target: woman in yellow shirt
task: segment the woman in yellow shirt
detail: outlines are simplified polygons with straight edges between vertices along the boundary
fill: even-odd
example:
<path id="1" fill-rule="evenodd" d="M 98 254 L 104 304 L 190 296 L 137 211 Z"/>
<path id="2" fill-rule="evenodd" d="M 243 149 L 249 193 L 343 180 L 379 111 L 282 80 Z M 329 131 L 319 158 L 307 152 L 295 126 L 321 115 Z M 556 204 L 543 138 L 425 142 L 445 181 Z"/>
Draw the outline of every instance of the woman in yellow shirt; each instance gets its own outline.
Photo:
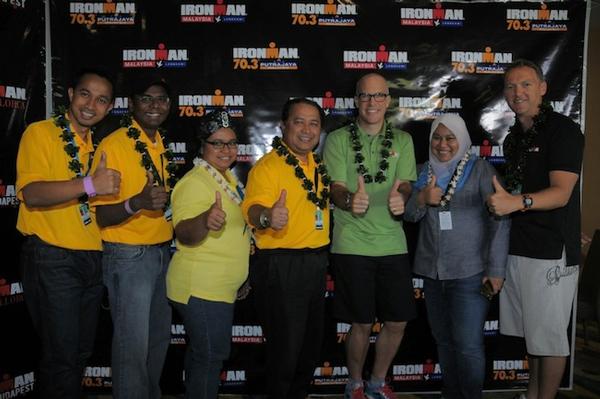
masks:
<path id="1" fill-rule="evenodd" d="M 189 340 L 185 361 L 185 374 L 186 398 L 217 398 L 221 363 L 229 356 L 234 303 L 239 288 L 247 278 L 250 246 L 250 229 L 246 226 L 240 207 L 244 194 L 243 186 L 229 170 L 237 155 L 237 137 L 230 124 L 230 117 L 225 110 L 216 110 L 201 119 L 197 137 L 201 144 L 200 159 L 196 159 L 195 166 L 175 186 L 172 197 L 173 221 L 175 228 L 177 250 L 171 261 L 167 277 L 167 295 L 183 318 Z"/>

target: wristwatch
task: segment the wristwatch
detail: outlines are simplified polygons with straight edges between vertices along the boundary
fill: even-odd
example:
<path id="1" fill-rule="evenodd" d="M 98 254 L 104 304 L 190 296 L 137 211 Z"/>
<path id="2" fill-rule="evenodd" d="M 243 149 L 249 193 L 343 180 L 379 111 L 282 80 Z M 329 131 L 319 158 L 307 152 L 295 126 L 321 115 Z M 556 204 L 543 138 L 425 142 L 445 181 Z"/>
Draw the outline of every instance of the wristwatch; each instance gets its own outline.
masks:
<path id="1" fill-rule="evenodd" d="M 523 195 L 522 196 L 523 207 L 522 211 L 525 211 L 530 209 L 533 205 L 533 200 L 530 195 L 525 194 Z"/>
<path id="2" fill-rule="evenodd" d="M 270 227 L 270 221 L 268 216 L 266 212 L 264 211 L 262 211 L 259 216 L 259 223 L 261 228 L 264 229 Z"/>
<path id="3" fill-rule="evenodd" d="M 347 191 L 345 196 L 344 199 L 344 206 L 345 210 L 351 210 L 352 201 L 353 193 L 349 191 Z"/>

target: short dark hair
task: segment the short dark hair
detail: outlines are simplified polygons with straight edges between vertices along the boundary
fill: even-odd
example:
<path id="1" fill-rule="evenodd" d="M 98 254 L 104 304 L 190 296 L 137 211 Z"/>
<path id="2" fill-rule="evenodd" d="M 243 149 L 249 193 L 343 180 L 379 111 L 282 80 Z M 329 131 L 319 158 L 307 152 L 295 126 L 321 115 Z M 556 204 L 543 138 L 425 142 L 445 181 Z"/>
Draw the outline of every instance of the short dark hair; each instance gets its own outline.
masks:
<path id="1" fill-rule="evenodd" d="M 511 71 L 517 68 L 524 67 L 528 67 L 534 70 L 536 74 L 540 81 L 545 81 L 543 73 L 540 67 L 535 62 L 525 59 L 517 59 L 507 67 L 504 74 L 505 76 Z"/>
<path id="2" fill-rule="evenodd" d="M 85 67 L 80 69 L 73 78 L 69 87 L 75 89 L 81 82 L 86 75 L 95 75 L 99 77 L 104 79 L 109 82 L 111 91 L 111 101 L 114 97 L 115 86 L 114 79 L 111 73 L 106 70 L 101 68 L 91 67 Z"/>
<path id="3" fill-rule="evenodd" d="M 297 104 L 304 104 L 315 107 L 319 111 L 320 122 L 322 126 L 325 121 L 325 114 L 321 106 L 314 101 L 303 97 L 298 97 L 300 98 L 295 98 L 287 100 L 283 107 L 282 112 L 281 119 L 284 123 L 289 117 L 290 111 L 293 106 Z"/>
<path id="4" fill-rule="evenodd" d="M 172 93 L 171 87 L 168 83 L 165 78 L 158 74 L 153 72 L 146 73 L 137 74 L 131 79 L 130 94 L 132 98 L 137 95 L 141 95 L 149 88 L 153 86 L 159 86 L 163 88 L 168 96 L 171 97 Z"/>

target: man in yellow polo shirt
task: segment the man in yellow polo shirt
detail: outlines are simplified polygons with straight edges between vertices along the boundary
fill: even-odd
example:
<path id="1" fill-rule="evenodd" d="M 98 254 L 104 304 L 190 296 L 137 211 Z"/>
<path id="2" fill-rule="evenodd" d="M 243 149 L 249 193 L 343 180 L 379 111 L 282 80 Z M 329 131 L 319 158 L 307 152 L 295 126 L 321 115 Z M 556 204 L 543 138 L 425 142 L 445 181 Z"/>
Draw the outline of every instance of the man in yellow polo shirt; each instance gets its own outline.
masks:
<path id="1" fill-rule="evenodd" d="M 128 115 L 123 118 L 122 127 L 105 138 L 99 146 L 99 151 L 106 153 L 108 165 L 120 172 L 123 178 L 120 193 L 94 202 L 104 247 L 103 267 L 104 282 L 108 289 L 113 324 L 112 367 L 113 398 L 161 398 L 159 382 L 170 338 L 171 309 L 167 301 L 165 276 L 170 259 L 170 243 L 173 234 L 169 204 L 169 193 L 174 183 L 174 165 L 171 153 L 165 143 L 161 126 L 168 116 L 170 108 L 170 89 L 166 82 L 156 75 L 141 75 L 134 82 L 129 104 L 133 117 Z M 93 169 L 99 164 L 94 162 Z"/>
<path id="2" fill-rule="evenodd" d="M 80 72 L 68 90 L 70 104 L 66 112 L 57 113 L 53 118 L 30 124 L 21 138 L 17 160 L 17 194 L 20 201 L 17 228 L 26 238 L 21 256 L 21 261 L 25 299 L 35 327 L 42 340 L 42 356 L 40 364 L 38 385 L 41 398 L 81 398 L 81 380 L 84 366 L 92 353 L 99 310 L 103 292 L 102 281 L 100 234 L 87 200 L 95 195 L 113 194 L 119 191 L 119 173 L 106 167 L 106 155 L 96 157 L 99 166 L 93 174 L 88 174 L 94 153 L 91 128 L 105 117 L 112 110 L 113 96 L 113 83 L 104 72 L 89 69 Z"/>
<path id="3" fill-rule="evenodd" d="M 267 357 L 266 372 L 268 396 L 272 399 L 305 398 L 311 381 L 321 348 L 326 272 L 328 262 L 329 226 L 329 179 L 324 165 L 318 156 L 312 152 L 318 144 L 324 115 L 319 105 L 307 99 L 300 98 L 287 101 L 282 112 L 283 141 L 277 137 L 273 140 L 273 150 L 260 159 L 249 173 L 246 197 L 242 205 L 242 211 L 248 222 L 256 228 L 257 261 L 251 279 L 257 301 L 257 309 L 266 335 Z"/>

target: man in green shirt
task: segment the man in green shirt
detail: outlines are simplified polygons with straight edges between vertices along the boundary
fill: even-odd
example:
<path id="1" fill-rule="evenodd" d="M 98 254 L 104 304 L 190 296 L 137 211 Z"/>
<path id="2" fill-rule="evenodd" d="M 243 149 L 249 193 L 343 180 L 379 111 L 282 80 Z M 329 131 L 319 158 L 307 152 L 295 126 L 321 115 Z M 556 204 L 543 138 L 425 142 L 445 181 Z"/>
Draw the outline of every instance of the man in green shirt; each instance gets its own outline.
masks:
<path id="1" fill-rule="evenodd" d="M 402 339 L 406 322 L 416 316 L 411 273 L 401 215 L 411 191 L 411 181 L 416 180 L 416 167 L 412 140 L 409 134 L 393 128 L 384 116 L 391 101 L 387 81 L 379 74 L 371 73 L 364 76 L 357 82 L 355 100 L 358 110 L 356 121 L 329 134 L 326 143 L 324 157 L 333 182 L 331 192 L 335 206 L 333 239 L 331 248 L 336 279 L 335 317 L 353 324 L 346 340 L 346 356 L 349 378 L 344 397 L 350 399 L 359 398 L 384 399 L 396 397 L 385 383 L 385 377 Z M 370 333 L 375 322 L 385 323 L 377 339 L 375 359 L 370 380 L 363 386 L 363 367 L 369 347 Z"/>

